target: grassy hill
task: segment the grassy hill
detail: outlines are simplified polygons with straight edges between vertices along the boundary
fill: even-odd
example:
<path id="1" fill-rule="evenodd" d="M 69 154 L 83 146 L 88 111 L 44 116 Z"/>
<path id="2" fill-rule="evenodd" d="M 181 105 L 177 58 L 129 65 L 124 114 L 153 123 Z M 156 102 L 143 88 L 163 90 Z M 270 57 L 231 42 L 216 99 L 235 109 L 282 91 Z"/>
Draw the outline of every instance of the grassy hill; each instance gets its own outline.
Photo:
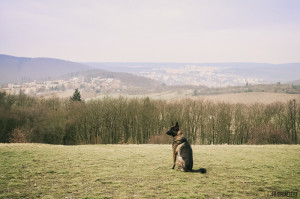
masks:
<path id="1" fill-rule="evenodd" d="M 0 144 L 0 198 L 263 198 L 276 191 L 282 193 L 289 192 L 299 192 L 300 183 L 299 172 L 300 165 L 298 145 L 280 145 L 250 146 L 244 145 L 240 146 L 220 145 L 215 146 L 209 145 L 203 146 L 197 145 L 193 146 L 194 156 L 194 169 L 202 167 L 207 168 L 207 174 L 193 173 L 185 173 L 170 169 L 172 162 L 172 150 L 170 145 L 93 145 L 69 146 L 34 144 Z"/>

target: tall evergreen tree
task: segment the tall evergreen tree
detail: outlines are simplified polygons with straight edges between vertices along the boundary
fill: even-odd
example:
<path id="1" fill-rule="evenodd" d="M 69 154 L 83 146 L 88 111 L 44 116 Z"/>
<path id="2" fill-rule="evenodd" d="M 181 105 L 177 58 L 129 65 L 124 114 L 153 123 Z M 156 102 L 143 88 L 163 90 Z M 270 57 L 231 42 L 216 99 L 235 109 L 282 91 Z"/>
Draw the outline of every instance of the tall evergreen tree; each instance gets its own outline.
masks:
<path id="1" fill-rule="evenodd" d="M 79 92 L 78 88 L 76 88 L 74 94 L 73 95 L 70 99 L 73 101 L 77 101 L 81 102 L 82 101 L 80 91 Z"/>

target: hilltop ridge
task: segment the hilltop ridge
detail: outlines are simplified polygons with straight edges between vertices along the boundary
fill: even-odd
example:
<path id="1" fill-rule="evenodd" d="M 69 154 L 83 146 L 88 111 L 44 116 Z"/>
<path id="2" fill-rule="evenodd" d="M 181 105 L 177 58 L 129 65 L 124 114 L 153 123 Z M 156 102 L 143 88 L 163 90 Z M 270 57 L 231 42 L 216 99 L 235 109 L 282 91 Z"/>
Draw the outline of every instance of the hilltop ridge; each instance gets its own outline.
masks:
<path id="1" fill-rule="evenodd" d="M 37 58 L 17 57 L 8 55 L 0 54 L 0 84 L 13 83 L 27 82 L 35 80 L 50 80 L 62 76 L 62 75 L 72 73 L 89 70 L 93 69 L 92 67 L 79 63 L 59 59 L 51 58 Z"/>

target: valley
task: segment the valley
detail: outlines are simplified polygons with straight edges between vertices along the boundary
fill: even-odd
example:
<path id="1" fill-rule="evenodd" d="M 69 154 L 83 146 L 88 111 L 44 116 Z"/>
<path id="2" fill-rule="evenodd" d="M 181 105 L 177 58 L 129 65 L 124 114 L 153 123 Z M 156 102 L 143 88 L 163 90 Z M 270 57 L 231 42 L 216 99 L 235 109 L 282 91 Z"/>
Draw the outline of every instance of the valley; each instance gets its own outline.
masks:
<path id="1" fill-rule="evenodd" d="M 170 100 L 186 98 L 201 99 L 216 101 L 225 101 L 231 103 L 271 103 L 275 101 L 287 101 L 293 98 L 297 98 L 300 93 L 299 79 L 300 75 L 300 64 L 271 64 L 249 63 L 132 63 L 78 63 L 69 61 L 50 58 L 31 58 L 17 57 L 6 55 L 0 55 L 0 77 L 1 91 L 7 94 L 15 94 L 24 93 L 32 96 L 36 96 L 48 98 L 55 96 L 61 98 L 69 98 L 77 87 L 80 91 L 83 99 L 88 100 L 100 98 L 104 96 L 125 96 L 130 98 L 135 97 L 149 97 L 155 99 L 166 99 Z"/>

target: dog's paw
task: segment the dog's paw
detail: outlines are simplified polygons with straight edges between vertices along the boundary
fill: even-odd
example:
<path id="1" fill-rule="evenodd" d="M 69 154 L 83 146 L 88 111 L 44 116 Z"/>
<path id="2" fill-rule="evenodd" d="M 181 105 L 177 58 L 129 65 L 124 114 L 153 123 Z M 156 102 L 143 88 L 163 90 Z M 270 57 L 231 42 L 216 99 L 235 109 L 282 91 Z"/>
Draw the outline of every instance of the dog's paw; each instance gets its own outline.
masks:
<path id="1" fill-rule="evenodd" d="M 174 165 L 170 168 L 173 169 L 175 168 L 175 165 Z"/>

